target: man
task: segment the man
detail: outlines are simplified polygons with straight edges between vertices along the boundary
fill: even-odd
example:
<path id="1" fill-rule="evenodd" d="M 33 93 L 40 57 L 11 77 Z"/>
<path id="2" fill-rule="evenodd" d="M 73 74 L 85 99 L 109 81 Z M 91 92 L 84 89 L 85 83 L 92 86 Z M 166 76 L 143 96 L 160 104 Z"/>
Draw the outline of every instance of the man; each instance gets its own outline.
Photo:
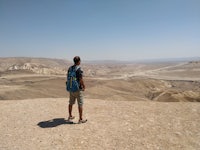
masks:
<path id="1" fill-rule="evenodd" d="M 78 103 L 79 117 L 79 122 L 77 123 L 84 123 L 88 120 L 86 118 L 85 121 L 82 117 L 83 111 L 83 94 L 82 96 L 84 89 L 85 91 L 85 85 L 83 79 L 83 72 L 80 67 L 81 60 L 79 56 L 75 56 L 73 60 L 75 64 L 68 69 L 67 78 L 67 89 L 69 92 L 70 96 L 69 100 L 69 104 L 68 108 L 69 114 L 68 120 L 70 121 L 74 119 L 75 118 L 72 114 L 72 108 L 75 103 L 76 98 Z"/>

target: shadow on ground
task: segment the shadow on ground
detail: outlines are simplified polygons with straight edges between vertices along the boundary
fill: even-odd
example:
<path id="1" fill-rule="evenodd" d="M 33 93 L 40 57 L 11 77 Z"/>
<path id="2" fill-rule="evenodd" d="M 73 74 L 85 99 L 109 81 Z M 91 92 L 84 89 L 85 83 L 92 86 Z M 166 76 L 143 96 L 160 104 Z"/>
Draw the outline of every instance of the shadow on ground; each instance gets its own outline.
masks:
<path id="1" fill-rule="evenodd" d="M 49 128 L 56 127 L 60 125 L 67 124 L 75 124 L 71 121 L 66 120 L 63 118 L 56 118 L 51 120 L 39 122 L 37 125 L 42 128 Z"/>

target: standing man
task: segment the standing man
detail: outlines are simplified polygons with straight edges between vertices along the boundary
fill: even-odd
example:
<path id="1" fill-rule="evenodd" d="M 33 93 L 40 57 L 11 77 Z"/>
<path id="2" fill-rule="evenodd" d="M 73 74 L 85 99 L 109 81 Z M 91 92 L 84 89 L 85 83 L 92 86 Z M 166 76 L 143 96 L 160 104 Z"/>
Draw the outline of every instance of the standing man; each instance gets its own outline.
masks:
<path id="1" fill-rule="evenodd" d="M 83 111 L 83 92 L 85 89 L 85 85 L 83 79 L 83 72 L 80 67 L 81 60 L 79 56 L 75 56 L 73 60 L 74 61 L 74 65 L 70 67 L 69 67 L 67 75 L 67 82 L 66 86 L 67 91 L 69 91 L 70 96 L 69 100 L 69 104 L 68 108 L 69 114 L 68 121 L 70 121 L 74 119 L 75 118 L 72 114 L 72 108 L 75 103 L 76 99 L 77 99 L 79 114 L 79 122 L 77 123 L 83 123 L 87 122 L 87 119 L 84 120 L 82 117 Z"/>

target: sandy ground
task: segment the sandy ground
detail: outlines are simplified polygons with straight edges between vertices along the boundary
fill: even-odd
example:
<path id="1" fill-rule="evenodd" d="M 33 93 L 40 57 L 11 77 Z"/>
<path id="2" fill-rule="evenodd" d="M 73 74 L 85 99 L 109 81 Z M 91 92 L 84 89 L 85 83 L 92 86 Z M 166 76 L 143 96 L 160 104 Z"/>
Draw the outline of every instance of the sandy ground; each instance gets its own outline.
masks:
<path id="1" fill-rule="evenodd" d="M 195 81 L 187 80 L 189 81 L 179 80 L 164 80 L 154 79 L 146 77 L 131 77 L 127 79 L 106 79 L 102 80 L 95 78 L 85 77 L 86 90 L 85 94 L 86 98 L 91 99 L 113 100 L 128 101 L 138 100 L 143 101 L 149 101 L 147 100 L 156 101 L 163 101 L 168 102 L 189 101 L 200 102 L 200 81 Z M 69 96 L 67 91 L 66 93 L 66 86 L 65 82 L 67 77 L 62 76 L 26 75 L 19 75 L 13 76 L 9 75 L 7 76 L 0 77 L 0 100 L 20 100 L 24 99 L 45 98 L 60 98 Z"/>
<path id="2" fill-rule="evenodd" d="M 106 149 L 111 150 L 121 150 L 130 149 L 139 150 L 143 149 L 156 150 L 195 150 L 200 149 L 200 103 L 192 102 L 194 103 L 176 102 L 170 103 L 166 102 L 128 101 L 107 101 L 95 99 L 85 99 L 84 117 L 88 119 L 88 122 L 84 124 L 76 124 L 78 121 L 77 105 L 75 105 L 73 112 L 76 117 L 73 125 L 64 120 L 67 116 L 67 110 L 68 98 L 47 98 L 45 99 L 33 99 L 20 100 L 0 101 L 0 115 L 1 119 L 0 126 L 0 149 L 3 150 L 50 150 L 61 149 L 59 150 L 74 149 L 89 150 L 87 149 L 102 150 Z"/>

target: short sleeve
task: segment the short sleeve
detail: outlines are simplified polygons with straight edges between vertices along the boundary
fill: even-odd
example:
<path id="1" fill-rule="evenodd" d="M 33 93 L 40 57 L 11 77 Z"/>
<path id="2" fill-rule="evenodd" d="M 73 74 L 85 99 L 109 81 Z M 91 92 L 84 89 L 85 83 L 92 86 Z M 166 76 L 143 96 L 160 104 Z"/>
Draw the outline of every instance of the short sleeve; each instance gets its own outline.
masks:
<path id="1" fill-rule="evenodd" d="M 78 79 L 81 79 L 83 76 L 83 72 L 80 67 L 76 72 L 76 75 Z"/>

